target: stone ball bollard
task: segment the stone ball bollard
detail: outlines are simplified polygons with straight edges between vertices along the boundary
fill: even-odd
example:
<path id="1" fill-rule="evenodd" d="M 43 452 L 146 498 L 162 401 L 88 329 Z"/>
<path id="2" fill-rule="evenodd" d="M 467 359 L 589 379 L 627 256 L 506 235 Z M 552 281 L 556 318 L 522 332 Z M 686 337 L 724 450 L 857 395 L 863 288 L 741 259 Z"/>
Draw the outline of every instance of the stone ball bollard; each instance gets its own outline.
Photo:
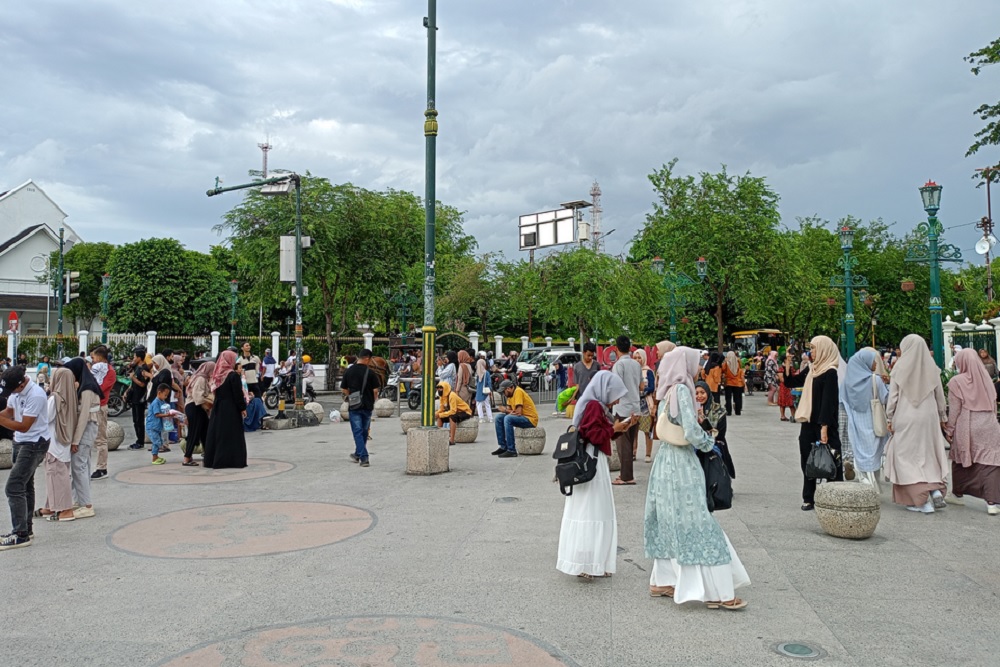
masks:
<path id="1" fill-rule="evenodd" d="M 325 411 L 323 407 L 320 403 L 316 402 L 309 402 L 304 405 L 304 409 L 308 410 L 314 414 L 318 422 L 322 423 L 325 417 Z"/>
<path id="2" fill-rule="evenodd" d="M 475 416 L 457 424 L 455 442 L 458 443 L 474 443 L 478 437 L 479 431 L 479 423 Z"/>
<path id="3" fill-rule="evenodd" d="M 349 405 L 345 397 L 342 403 L 339 410 L 343 421 L 348 423 L 349 419 Z"/>
<path id="4" fill-rule="evenodd" d="M 614 441 L 612 441 L 612 445 L 611 447 L 612 453 L 611 457 L 606 457 L 610 471 L 619 471 L 621 467 L 619 455 L 616 447 Z"/>
<path id="5" fill-rule="evenodd" d="M 850 539 L 865 539 L 873 535 L 880 519 L 880 497 L 873 487 L 867 484 L 847 482 L 828 482 L 818 485 L 815 495 L 815 513 L 821 528 L 831 536 Z"/>
<path id="6" fill-rule="evenodd" d="M 546 440 L 546 434 L 544 428 L 514 428 L 515 440 L 515 444 L 518 455 L 540 455 L 544 451 Z"/>
<path id="7" fill-rule="evenodd" d="M 422 418 L 422 413 L 415 411 L 401 412 L 400 419 L 402 433 L 405 434 L 413 428 L 418 428 L 421 426 Z"/>
<path id="8" fill-rule="evenodd" d="M 395 403 L 389 399 L 381 398 L 375 402 L 374 409 L 375 415 L 380 418 L 384 418 L 391 417 L 395 407 Z"/>
<path id="9" fill-rule="evenodd" d="M 0 440 L 0 469 L 8 469 L 12 468 L 13 462 L 13 441 L 8 439 Z"/>
<path id="10" fill-rule="evenodd" d="M 125 437 L 125 433 L 123 427 L 117 423 L 109 420 L 107 423 L 107 430 L 106 430 L 108 450 L 111 451 L 117 450 L 121 444 L 123 444 Z"/>

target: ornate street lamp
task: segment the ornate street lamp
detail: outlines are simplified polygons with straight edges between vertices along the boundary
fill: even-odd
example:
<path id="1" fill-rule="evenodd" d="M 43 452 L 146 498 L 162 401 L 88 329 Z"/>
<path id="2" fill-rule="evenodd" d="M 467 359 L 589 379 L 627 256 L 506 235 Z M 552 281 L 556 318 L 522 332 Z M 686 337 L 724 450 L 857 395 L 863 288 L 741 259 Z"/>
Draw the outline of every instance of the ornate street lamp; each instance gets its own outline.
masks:
<path id="1" fill-rule="evenodd" d="M 103 345 L 107 343 L 107 330 L 108 308 L 109 290 L 111 283 L 111 278 L 109 274 L 105 273 L 102 277 L 102 286 L 101 297 L 102 313 L 101 317 L 102 325 L 101 341 Z"/>
<path id="2" fill-rule="evenodd" d="M 389 295 L 393 294 L 387 288 L 384 290 L 390 303 L 396 305 L 397 318 L 400 322 L 400 328 L 401 336 L 405 337 L 407 332 L 407 319 L 410 313 L 410 307 L 420 302 L 420 298 L 409 292 L 406 283 L 402 283 L 393 297 Z"/>
<path id="3" fill-rule="evenodd" d="M 855 231 L 845 224 L 838 232 L 840 238 L 843 255 L 838 261 L 838 265 L 843 271 L 843 276 L 835 276 L 830 279 L 830 287 L 845 289 L 845 314 L 843 322 L 845 356 L 848 358 L 854 354 L 856 345 L 855 334 L 855 323 L 853 305 L 853 290 L 868 287 L 868 280 L 862 275 L 852 275 L 853 268 L 857 266 L 858 260 L 851 255 Z"/>
<path id="4" fill-rule="evenodd" d="M 236 316 L 237 299 L 238 291 L 238 281 L 234 279 L 230 282 L 231 296 L 231 320 L 230 343 L 230 348 L 235 346 L 236 325 L 237 321 Z"/>
<path id="5" fill-rule="evenodd" d="M 930 267 L 930 290 L 929 307 L 931 323 L 932 350 L 935 362 L 943 369 L 945 358 L 943 346 L 942 311 L 940 288 L 940 262 L 962 262 L 961 250 L 950 244 L 939 244 L 939 239 L 943 231 L 943 226 L 936 216 L 940 206 L 942 187 L 933 181 L 929 181 L 919 189 L 923 206 L 928 218 L 926 222 L 920 222 L 915 230 L 927 240 L 913 245 L 907 251 L 906 261 L 913 262 L 928 263 Z"/>
<path id="6" fill-rule="evenodd" d="M 683 289 L 704 282 L 707 275 L 707 260 L 701 256 L 696 262 L 697 279 L 692 278 L 677 269 L 672 261 L 667 268 L 665 261 L 659 257 L 655 257 L 651 262 L 652 270 L 658 275 L 662 276 L 663 284 L 667 291 L 668 297 L 668 307 L 670 314 L 670 332 L 669 337 L 672 342 L 676 342 L 677 336 L 677 321 L 676 312 L 678 307 L 686 307 L 689 303 L 687 297 L 677 292 Z"/>

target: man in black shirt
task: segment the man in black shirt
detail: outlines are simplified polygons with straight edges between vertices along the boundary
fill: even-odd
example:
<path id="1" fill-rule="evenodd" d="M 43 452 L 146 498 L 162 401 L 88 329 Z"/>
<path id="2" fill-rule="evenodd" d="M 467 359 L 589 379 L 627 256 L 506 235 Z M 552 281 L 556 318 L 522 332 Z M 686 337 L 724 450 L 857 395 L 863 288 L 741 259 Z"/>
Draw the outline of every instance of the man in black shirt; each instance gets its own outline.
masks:
<path id="1" fill-rule="evenodd" d="M 137 440 L 128 447 L 133 450 L 141 450 L 145 448 L 146 386 L 149 379 L 150 368 L 145 364 L 145 358 L 147 351 L 145 347 L 139 346 L 134 349 L 132 362 L 128 366 L 128 376 L 131 382 L 129 393 L 129 402 L 131 407 L 133 426 Z"/>
<path id="2" fill-rule="evenodd" d="M 361 401 L 349 411 L 349 419 L 356 447 L 354 453 L 350 455 L 352 461 L 360 463 L 361 467 L 369 467 L 369 455 L 367 449 L 367 441 L 374 404 L 377 399 L 381 383 L 379 374 L 370 367 L 373 357 L 371 350 L 363 349 L 359 354 L 356 362 L 347 369 L 342 377 L 341 386 L 344 399 L 350 403 L 352 395 L 359 395 Z"/>

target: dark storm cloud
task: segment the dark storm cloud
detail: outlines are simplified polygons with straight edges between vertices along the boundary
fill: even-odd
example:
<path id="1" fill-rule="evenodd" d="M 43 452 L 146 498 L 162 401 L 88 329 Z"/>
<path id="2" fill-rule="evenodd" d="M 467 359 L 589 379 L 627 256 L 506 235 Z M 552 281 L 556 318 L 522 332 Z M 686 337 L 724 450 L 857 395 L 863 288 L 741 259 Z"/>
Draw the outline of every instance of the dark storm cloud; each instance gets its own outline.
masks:
<path id="1" fill-rule="evenodd" d="M 960 57 L 996 37 L 1000 6 L 958 2 L 947 12 L 931 1 L 805 3 L 792 0 L 731 0 L 715 3 L 567 1 L 440 1 L 438 62 L 439 198 L 466 211 L 468 224 L 483 249 L 515 252 L 516 215 L 587 196 L 595 177 L 603 187 L 608 248 L 617 253 L 640 226 L 653 198 L 646 175 L 676 155 L 684 172 L 720 168 L 766 176 L 781 195 L 786 224 L 801 216 L 884 218 L 908 229 L 922 214 L 915 188 L 930 176 L 945 184 L 943 218 L 953 225 L 983 216 L 983 196 L 968 177 L 976 164 L 962 156 L 978 124 L 971 111 L 996 97 L 996 72 L 973 78 Z M 0 8 L 0 58 L 7 94 L 0 110 L 0 186 L 34 178 L 56 199 L 85 238 L 125 242 L 145 236 L 172 235 L 201 250 L 219 239 L 209 231 L 239 195 L 207 199 L 203 193 L 217 176 L 234 185 L 261 163 L 256 143 L 271 135 L 271 164 L 365 185 L 423 191 L 422 114 L 425 102 L 425 3 L 418 0 L 337 0 L 141 3 L 112 0 L 78 3 L 43 0 Z M 975 230 L 962 227 L 951 241 L 971 248 Z"/>

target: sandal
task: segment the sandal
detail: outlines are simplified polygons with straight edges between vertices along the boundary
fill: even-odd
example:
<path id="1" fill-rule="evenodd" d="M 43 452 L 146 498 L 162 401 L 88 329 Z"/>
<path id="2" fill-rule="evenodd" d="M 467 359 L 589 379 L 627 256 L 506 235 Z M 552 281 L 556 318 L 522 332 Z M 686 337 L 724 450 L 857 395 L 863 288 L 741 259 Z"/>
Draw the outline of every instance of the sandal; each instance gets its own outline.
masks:
<path id="1" fill-rule="evenodd" d="M 594 576 L 586 573 L 582 573 L 578 575 L 577 576 L 577 577 L 582 579 L 586 582 L 588 583 L 592 583 L 594 579 Z"/>
<path id="2" fill-rule="evenodd" d="M 619 477 L 612 481 L 612 485 L 635 485 L 636 483 L 634 480 L 630 481 L 624 481 Z"/>
<path id="3" fill-rule="evenodd" d="M 748 606 L 748 602 L 739 598 L 734 598 L 735 599 L 726 602 L 714 601 L 706 602 L 706 606 L 710 609 L 716 609 L 739 610 Z"/>
<path id="4" fill-rule="evenodd" d="M 60 517 L 58 513 L 53 513 L 46 516 L 45 519 L 46 521 L 57 522 L 73 521 L 77 518 L 72 514 L 64 518 Z"/>
<path id="5" fill-rule="evenodd" d="M 675 590 L 673 586 L 666 586 L 660 587 L 651 585 L 649 589 L 651 597 L 666 597 L 673 598 Z"/>
<path id="6" fill-rule="evenodd" d="M 44 518 L 53 515 L 54 513 L 53 511 L 44 509 L 45 508 L 40 508 L 33 511 L 33 516 L 37 518 Z"/>
<path id="7" fill-rule="evenodd" d="M 199 467 L 200 465 L 197 461 L 191 460 L 182 463 L 182 466 L 189 467 Z"/>
<path id="8" fill-rule="evenodd" d="M 172 450 L 168 447 L 164 446 L 165 447 L 161 447 L 159 451 L 162 452 L 169 452 Z"/>

